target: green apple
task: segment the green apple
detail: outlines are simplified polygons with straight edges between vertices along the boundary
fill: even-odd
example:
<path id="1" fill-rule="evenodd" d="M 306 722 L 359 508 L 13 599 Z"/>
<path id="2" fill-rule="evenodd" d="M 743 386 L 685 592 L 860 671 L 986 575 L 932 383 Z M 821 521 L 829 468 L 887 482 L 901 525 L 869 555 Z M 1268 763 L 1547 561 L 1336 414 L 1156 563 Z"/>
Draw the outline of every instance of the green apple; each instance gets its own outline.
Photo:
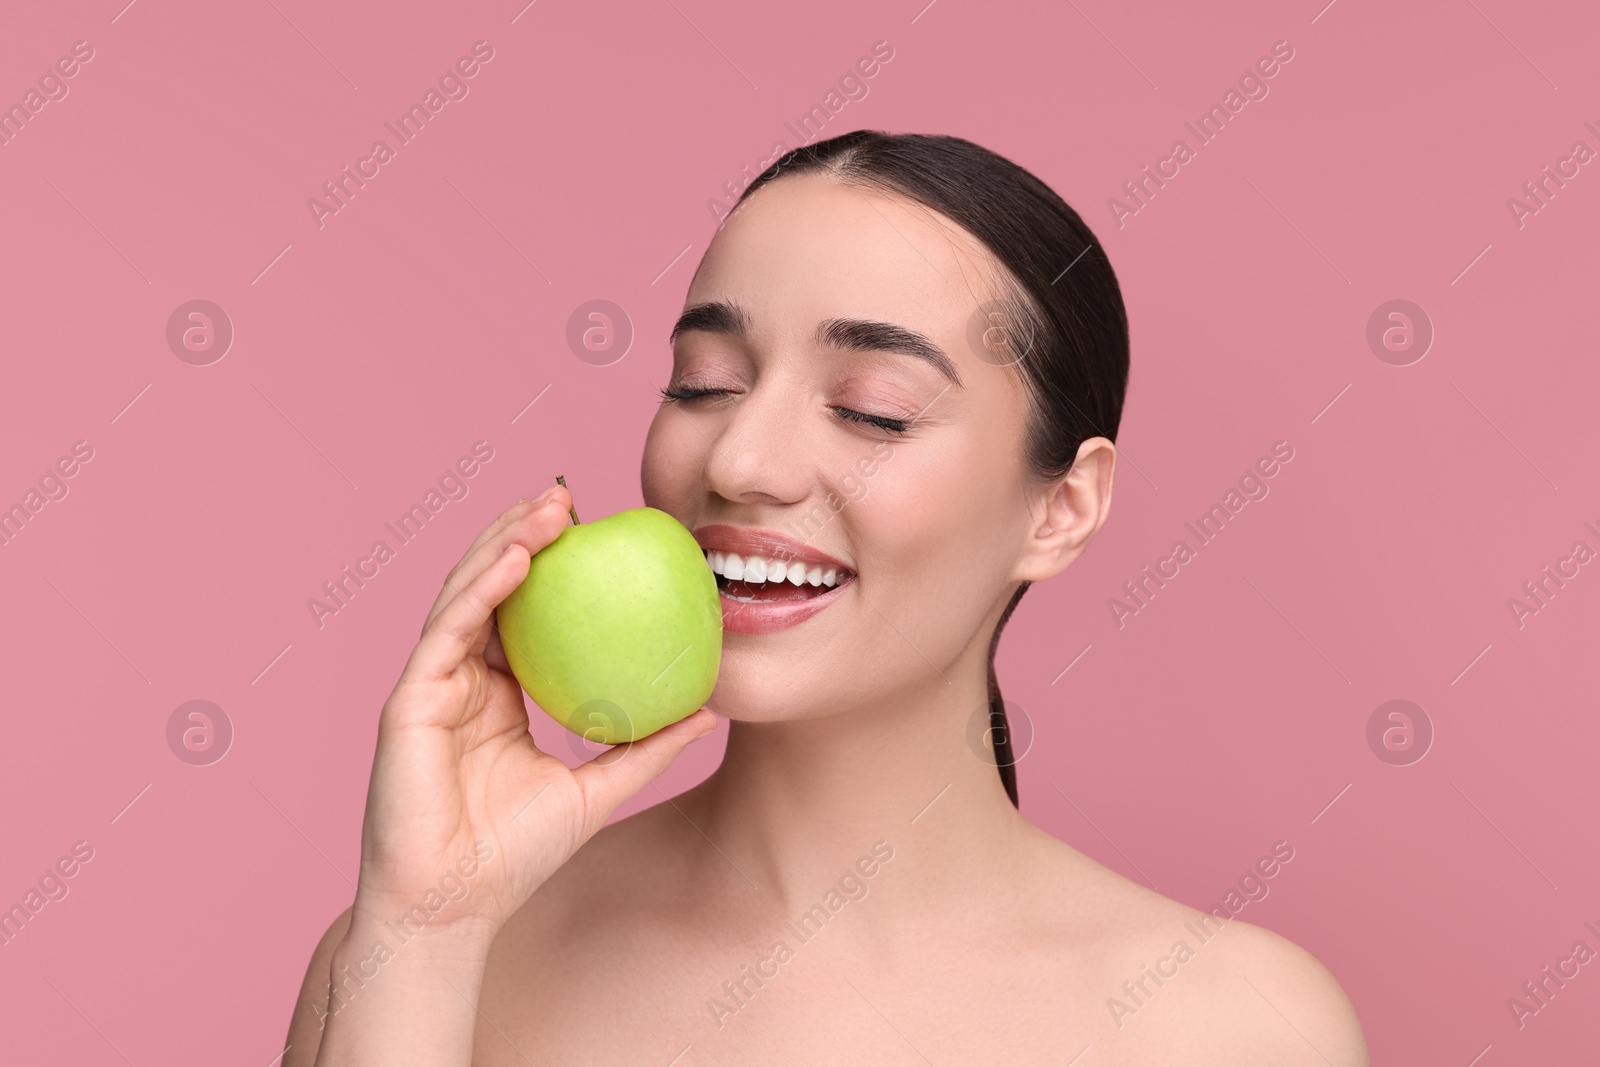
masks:
<path id="1" fill-rule="evenodd" d="M 530 697 L 557 722 L 590 740 L 610 744 L 638 740 L 684 718 L 702 706 L 716 684 L 722 642 L 722 615 L 716 579 L 692 534 L 671 515 L 645 506 L 592 522 L 568 526 L 557 539 L 532 557 L 527 577 L 497 609 L 498 630 L 512 671 Z"/>

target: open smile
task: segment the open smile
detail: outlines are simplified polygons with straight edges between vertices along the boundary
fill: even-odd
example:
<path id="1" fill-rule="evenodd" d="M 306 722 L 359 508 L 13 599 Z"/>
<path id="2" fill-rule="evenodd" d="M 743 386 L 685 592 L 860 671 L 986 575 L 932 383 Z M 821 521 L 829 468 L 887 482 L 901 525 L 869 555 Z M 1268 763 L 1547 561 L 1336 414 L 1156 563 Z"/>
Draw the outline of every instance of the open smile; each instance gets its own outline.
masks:
<path id="1" fill-rule="evenodd" d="M 769 531 L 710 524 L 695 531 L 695 537 L 705 551 L 708 565 L 717 577 L 725 631 L 762 635 L 794 626 L 831 605 L 857 574 L 844 563 L 794 540 Z"/>

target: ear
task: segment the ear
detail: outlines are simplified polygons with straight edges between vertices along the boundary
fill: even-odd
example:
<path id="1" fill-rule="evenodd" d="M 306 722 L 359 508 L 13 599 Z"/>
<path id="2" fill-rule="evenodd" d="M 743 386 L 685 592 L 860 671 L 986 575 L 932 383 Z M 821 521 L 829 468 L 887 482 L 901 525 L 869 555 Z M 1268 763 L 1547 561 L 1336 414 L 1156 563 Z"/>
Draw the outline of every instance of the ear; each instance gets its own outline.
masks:
<path id="1" fill-rule="evenodd" d="M 1105 437 L 1093 437 L 1080 444 L 1073 466 L 1064 477 L 1043 489 L 1033 510 L 1036 518 L 1029 527 L 1028 536 L 1013 579 L 1032 582 L 1045 580 L 1058 574 L 1076 560 L 1107 518 L 1110 509 L 1116 452 L 1114 444 Z"/>

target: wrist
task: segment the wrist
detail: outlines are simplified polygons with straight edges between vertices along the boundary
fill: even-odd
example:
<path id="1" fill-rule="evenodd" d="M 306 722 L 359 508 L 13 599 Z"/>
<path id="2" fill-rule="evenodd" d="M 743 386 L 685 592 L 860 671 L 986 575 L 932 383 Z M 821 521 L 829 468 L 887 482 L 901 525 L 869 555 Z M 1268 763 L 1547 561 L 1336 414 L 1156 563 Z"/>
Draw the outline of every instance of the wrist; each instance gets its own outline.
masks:
<path id="1" fill-rule="evenodd" d="M 470 1062 L 480 996 L 492 934 L 486 924 L 465 922 L 408 930 L 388 920 L 352 910 L 350 925 L 329 956 L 326 987 L 313 1005 L 321 1035 L 317 1062 L 357 1065 L 464 1064 Z"/>
<path id="2" fill-rule="evenodd" d="M 471 1004 L 476 1003 L 493 934 L 486 923 L 464 921 L 417 928 L 353 911 L 350 926 L 331 952 L 326 992 L 318 1008 L 322 1029 L 336 1016 L 363 1015 L 384 1014 L 387 1006 L 441 1001 L 446 1009 L 457 1000 L 440 982 L 444 981 Z"/>
<path id="3" fill-rule="evenodd" d="M 388 954 L 451 956 L 467 959 L 486 955 L 500 925 L 482 916 L 434 914 L 421 907 L 404 908 L 359 891 L 352 907 L 350 925 L 338 947 L 335 958 L 342 956 L 383 954 L 378 948 L 386 949 Z"/>
<path id="4" fill-rule="evenodd" d="M 424 933 L 438 934 L 428 941 L 465 944 L 492 939 L 500 926 L 492 884 L 486 884 L 481 871 L 495 859 L 496 850 L 490 841 L 480 840 L 469 849 L 463 848 L 457 861 L 434 868 L 444 872 L 430 882 L 419 881 L 414 872 L 396 872 L 382 864 L 370 864 L 364 854 L 351 918 L 387 935 L 394 942 L 407 944 Z"/>

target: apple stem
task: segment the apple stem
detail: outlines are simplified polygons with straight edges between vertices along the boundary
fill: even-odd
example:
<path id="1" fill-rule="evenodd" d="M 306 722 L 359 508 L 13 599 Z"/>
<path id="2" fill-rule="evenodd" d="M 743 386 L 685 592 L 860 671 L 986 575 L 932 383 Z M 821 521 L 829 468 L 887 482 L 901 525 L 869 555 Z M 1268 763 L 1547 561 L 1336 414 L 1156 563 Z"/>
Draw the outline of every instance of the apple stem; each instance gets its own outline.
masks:
<path id="1" fill-rule="evenodd" d="M 575 505 L 569 505 L 569 513 L 574 525 L 581 524 L 576 512 Z M 557 484 L 564 488 L 567 488 L 564 476 L 558 475 L 556 479 Z"/>

